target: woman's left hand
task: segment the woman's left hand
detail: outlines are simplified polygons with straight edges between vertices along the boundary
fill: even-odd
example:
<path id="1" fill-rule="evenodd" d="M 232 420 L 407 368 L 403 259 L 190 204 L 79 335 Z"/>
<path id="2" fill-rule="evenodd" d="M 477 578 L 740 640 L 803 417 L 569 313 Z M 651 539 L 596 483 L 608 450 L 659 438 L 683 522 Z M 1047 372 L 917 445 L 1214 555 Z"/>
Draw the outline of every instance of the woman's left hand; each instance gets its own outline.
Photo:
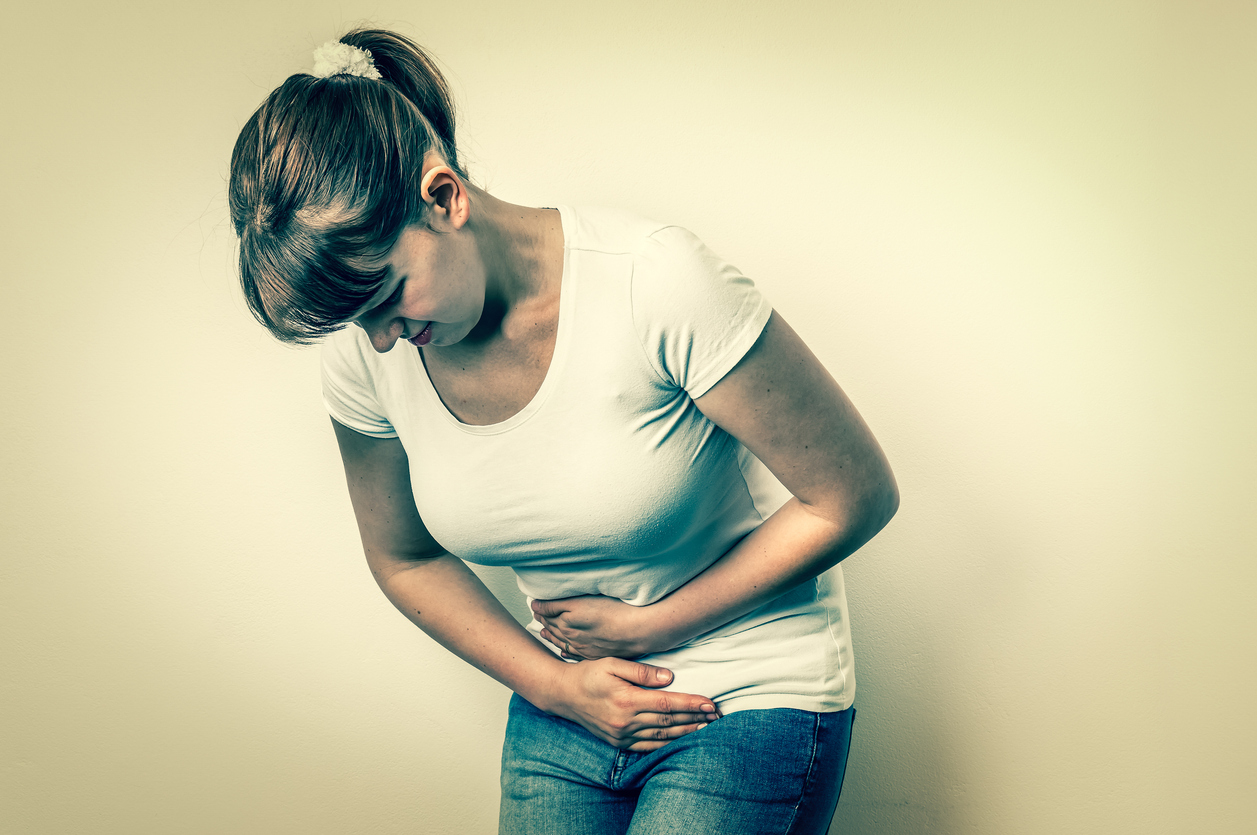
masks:
<path id="1" fill-rule="evenodd" d="M 552 600 L 533 600 L 532 607 L 534 618 L 544 627 L 540 635 L 562 650 L 564 657 L 591 659 L 608 657 L 631 658 L 668 648 L 658 643 L 657 636 L 650 635 L 647 622 L 649 607 L 632 606 L 614 598 L 596 594 Z"/>

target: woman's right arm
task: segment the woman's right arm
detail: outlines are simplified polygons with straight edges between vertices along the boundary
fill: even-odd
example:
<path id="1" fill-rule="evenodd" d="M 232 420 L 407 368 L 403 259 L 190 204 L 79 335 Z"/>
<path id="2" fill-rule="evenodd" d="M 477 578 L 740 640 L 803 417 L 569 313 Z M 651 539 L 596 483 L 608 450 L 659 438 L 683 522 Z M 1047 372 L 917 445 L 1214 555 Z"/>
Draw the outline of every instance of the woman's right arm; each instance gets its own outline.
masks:
<path id="1" fill-rule="evenodd" d="M 665 686 L 672 676 L 659 668 L 614 657 L 572 664 L 562 661 L 526 632 L 461 560 L 445 552 L 423 525 L 413 499 L 407 457 L 400 440 L 371 438 L 332 420 L 367 561 L 383 593 L 413 623 L 452 652 L 505 685 L 542 710 L 572 720 L 615 747 L 636 751 L 651 751 L 717 717 L 711 700 L 700 696 L 647 689 Z"/>

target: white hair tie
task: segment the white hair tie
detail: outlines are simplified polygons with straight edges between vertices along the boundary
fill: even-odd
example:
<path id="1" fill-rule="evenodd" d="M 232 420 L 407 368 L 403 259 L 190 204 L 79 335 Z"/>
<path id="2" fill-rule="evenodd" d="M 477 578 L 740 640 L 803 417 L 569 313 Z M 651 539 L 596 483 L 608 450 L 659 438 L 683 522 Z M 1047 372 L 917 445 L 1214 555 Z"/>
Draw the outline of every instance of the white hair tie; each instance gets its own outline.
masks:
<path id="1" fill-rule="evenodd" d="M 370 51 L 337 41 L 330 41 L 314 50 L 314 67 L 311 74 L 320 79 L 342 74 L 380 80 L 382 76 L 375 65 Z"/>

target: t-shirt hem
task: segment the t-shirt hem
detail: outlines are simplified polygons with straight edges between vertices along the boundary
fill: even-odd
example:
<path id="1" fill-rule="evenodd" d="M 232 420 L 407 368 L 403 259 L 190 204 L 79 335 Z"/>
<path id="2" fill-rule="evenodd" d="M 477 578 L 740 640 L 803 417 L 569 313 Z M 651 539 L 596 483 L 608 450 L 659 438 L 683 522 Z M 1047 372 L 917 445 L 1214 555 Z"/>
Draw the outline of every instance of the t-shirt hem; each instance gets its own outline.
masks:
<path id="1" fill-rule="evenodd" d="M 327 412 L 333 420 L 361 434 L 380 439 L 387 439 L 399 437 L 396 431 L 391 429 L 383 430 L 376 426 L 367 425 L 360 421 L 346 416 L 337 412 L 325 398 L 324 405 Z"/>
<path id="2" fill-rule="evenodd" d="M 715 702 L 723 715 L 744 710 L 771 709 L 779 708 L 796 709 L 819 713 L 838 712 L 851 707 L 854 702 L 854 693 L 848 694 L 844 693 L 839 698 L 829 697 L 802 696 L 797 694 L 753 694 L 742 696 L 735 696 Z"/>
<path id="3" fill-rule="evenodd" d="M 704 375 L 685 388 L 691 398 L 696 399 L 704 395 L 729 373 L 747 354 L 761 335 L 772 313 L 772 305 L 761 295 L 758 308 L 746 322 L 736 338 L 732 340 L 717 362 L 709 368 Z"/>

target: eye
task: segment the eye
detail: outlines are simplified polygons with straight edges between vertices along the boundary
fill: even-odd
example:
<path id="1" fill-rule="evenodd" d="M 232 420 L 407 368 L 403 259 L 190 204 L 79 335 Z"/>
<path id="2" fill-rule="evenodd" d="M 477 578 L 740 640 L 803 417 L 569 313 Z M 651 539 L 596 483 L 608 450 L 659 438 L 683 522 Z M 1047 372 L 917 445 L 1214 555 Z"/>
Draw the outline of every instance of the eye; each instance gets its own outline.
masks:
<path id="1" fill-rule="evenodd" d="M 405 283 L 404 280 L 399 282 L 397 287 L 391 295 L 383 302 L 381 306 L 389 306 L 395 304 L 401 300 Z"/>
<path id="2" fill-rule="evenodd" d="M 387 308 L 399 302 L 402 298 L 405 282 L 404 279 L 398 283 L 396 288 L 390 296 L 370 310 L 368 314 L 377 314 Z"/>

